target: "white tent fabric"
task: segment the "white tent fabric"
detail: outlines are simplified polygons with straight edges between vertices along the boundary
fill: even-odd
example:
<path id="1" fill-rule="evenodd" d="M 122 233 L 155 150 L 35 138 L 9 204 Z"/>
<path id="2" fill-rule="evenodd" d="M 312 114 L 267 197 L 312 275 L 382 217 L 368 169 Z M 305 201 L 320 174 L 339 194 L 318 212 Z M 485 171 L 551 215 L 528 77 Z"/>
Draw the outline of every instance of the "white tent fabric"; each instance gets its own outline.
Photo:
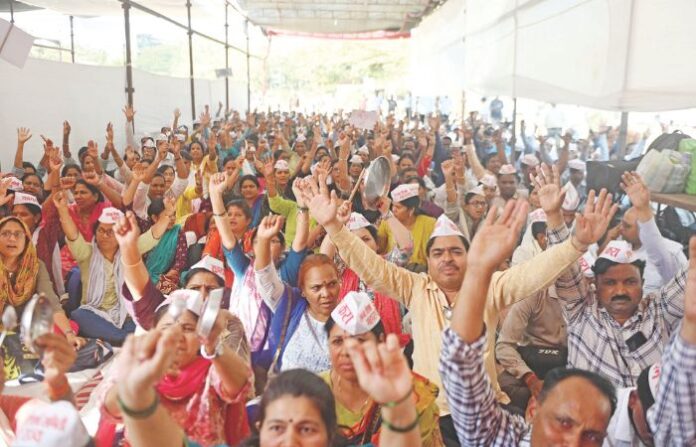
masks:
<path id="1" fill-rule="evenodd" d="M 4 105 L 0 108 L 0 135 L 6 136 L 5 147 L 0 154 L 1 170 L 5 173 L 10 167 L 14 158 L 16 127 L 30 127 L 34 137 L 25 146 L 25 160 L 39 162 L 43 151 L 40 134 L 52 139 L 59 146 L 62 141 L 62 122 L 67 119 L 72 125 L 71 146 L 74 153 L 90 139 L 94 139 L 103 148 L 106 123 L 113 122 L 115 134 L 115 145 L 121 152 L 125 147 L 125 119 L 121 111 L 126 102 L 125 87 L 125 70 L 121 67 L 100 67 L 47 61 L 30 58 L 22 70 L 0 60 L 0 96 Z M 136 140 L 144 134 L 156 135 L 162 126 L 171 125 L 163 120 L 173 120 L 173 109 L 180 108 L 182 114 L 181 123 L 191 125 L 189 79 L 159 76 L 133 69 L 136 117 Z M 197 113 L 201 112 L 205 104 L 209 104 L 214 111 L 219 100 L 224 102 L 225 94 L 224 79 L 212 80 L 195 80 Z M 230 107 L 240 111 L 246 109 L 246 83 L 230 80 Z"/>
<path id="2" fill-rule="evenodd" d="M 487 94 L 530 98 L 550 102 L 578 104 L 596 108 L 627 111 L 657 111 L 687 108 L 696 106 L 696 63 L 696 47 L 693 43 L 693 24 L 696 20 L 696 2 L 687 0 L 467 0 L 464 27 L 455 27 L 464 48 L 458 59 L 464 68 L 461 84 L 467 88 Z M 430 60 L 448 53 L 448 40 L 443 40 L 430 47 Z M 423 22 L 422 27 L 430 26 L 429 21 L 447 23 L 449 11 L 443 7 Z M 446 6 L 457 2 L 463 10 L 464 0 L 450 0 Z"/>

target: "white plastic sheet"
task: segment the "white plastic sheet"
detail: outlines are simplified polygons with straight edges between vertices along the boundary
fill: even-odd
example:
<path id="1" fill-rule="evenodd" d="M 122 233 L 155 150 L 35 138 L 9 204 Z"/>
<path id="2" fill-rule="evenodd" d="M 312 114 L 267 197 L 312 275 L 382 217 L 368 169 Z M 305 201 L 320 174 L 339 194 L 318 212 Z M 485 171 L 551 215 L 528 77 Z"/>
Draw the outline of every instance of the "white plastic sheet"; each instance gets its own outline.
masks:
<path id="1" fill-rule="evenodd" d="M 550 102 L 577 104 L 595 108 L 631 111 L 658 111 L 696 107 L 696 47 L 693 43 L 693 25 L 696 21 L 696 2 L 686 0 L 466 0 L 465 24 L 450 26 L 447 21 L 452 15 L 455 3 L 463 12 L 465 1 L 451 0 L 419 26 L 435 28 L 437 23 L 458 34 L 455 38 L 431 40 L 430 55 L 426 54 L 427 46 L 416 42 L 425 58 L 418 61 L 422 66 L 445 56 L 453 45 L 459 45 L 455 67 L 463 66 L 460 84 L 466 88 L 492 95 L 525 97 Z M 422 34 L 414 32 L 414 37 L 420 38 Z"/>
<path id="2" fill-rule="evenodd" d="M 114 124 L 116 148 L 121 151 L 125 148 L 125 120 L 122 110 L 126 102 L 125 85 L 125 69 L 121 67 L 102 67 L 54 62 L 30 58 L 22 70 L 0 60 L 0 96 L 2 103 L 0 110 L 0 132 L 4 146 L 0 154 L 1 169 L 4 173 L 10 168 L 14 158 L 17 127 L 30 127 L 34 137 L 25 146 L 25 161 L 38 162 L 42 154 L 41 133 L 60 145 L 62 141 L 62 122 L 67 119 L 72 126 L 71 147 L 74 153 L 90 139 L 97 141 L 103 148 L 106 123 L 110 121 Z M 165 77 L 134 70 L 133 74 L 136 129 L 136 139 L 144 134 L 156 134 L 162 126 L 171 125 L 174 108 L 180 108 L 182 115 L 180 123 L 190 125 L 192 119 L 190 103 L 189 79 Z M 224 79 L 214 80 L 195 80 L 197 114 L 202 112 L 205 104 L 209 104 L 214 114 L 219 100 L 225 102 Z M 246 109 L 246 84 L 230 80 L 230 107 L 241 111 Z"/>

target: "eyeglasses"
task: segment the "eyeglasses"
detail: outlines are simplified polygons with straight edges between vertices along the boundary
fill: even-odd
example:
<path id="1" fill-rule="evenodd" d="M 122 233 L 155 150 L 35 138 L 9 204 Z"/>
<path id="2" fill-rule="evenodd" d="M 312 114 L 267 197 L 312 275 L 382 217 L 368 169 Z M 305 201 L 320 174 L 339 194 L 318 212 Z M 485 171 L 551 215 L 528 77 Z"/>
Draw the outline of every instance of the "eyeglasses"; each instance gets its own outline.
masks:
<path id="1" fill-rule="evenodd" d="M 1 232 L 0 233 L 0 238 L 7 240 L 12 238 L 17 239 L 19 239 L 25 236 L 25 233 L 22 231 L 14 231 L 6 230 Z"/>
<path id="2" fill-rule="evenodd" d="M 468 204 L 471 205 L 475 207 L 484 207 L 488 204 L 484 201 L 472 201 Z"/>
<path id="3" fill-rule="evenodd" d="M 114 231 L 111 229 L 106 229 L 98 228 L 96 232 L 97 232 L 98 235 L 102 236 L 109 237 L 114 235 Z"/>

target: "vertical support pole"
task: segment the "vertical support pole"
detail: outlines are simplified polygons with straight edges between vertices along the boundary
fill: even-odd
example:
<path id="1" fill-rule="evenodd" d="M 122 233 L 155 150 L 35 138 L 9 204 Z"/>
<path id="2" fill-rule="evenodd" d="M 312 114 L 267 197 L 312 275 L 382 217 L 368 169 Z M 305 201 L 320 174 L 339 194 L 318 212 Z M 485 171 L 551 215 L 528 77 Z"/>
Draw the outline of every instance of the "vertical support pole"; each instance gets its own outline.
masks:
<path id="1" fill-rule="evenodd" d="M 248 18 L 245 22 L 246 44 L 246 50 L 247 72 L 247 112 L 251 112 L 250 105 L 250 73 L 250 52 L 249 23 Z"/>
<path id="2" fill-rule="evenodd" d="M 9 0 L 10 14 L 10 23 L 13 24 L 15 23 L 14 17 L 14 13 L 13 4 L 14 0 Z"/>
<path id="3" fill-rule="evenodd" d="M 131 45 L 130 32 L 130 18 L 129 11 L 131 7 L 130 4 L 130 0 L 122 0 L 122 6 L 124 10 L 125 43 L 126 47 L 126 90 L 129 106 L 133 108 L 133 95 L 134 91 L 133 87 L 132 70 Z"/>
<path id="4" fill-rule="evenodd" d="M 68 18 L 70 19 L 70 24 L 71 54 L 71 58 L 73 65 L 75 62 L 75 55 L 74 34 L 74 18 L 72 15 Z"/>
<path id="5" fill-rule="evenodd" d="M 621 113 L 621 121 L 618 138 L 617 147 L 618 145 L 619 156 L 622 161 L 626 153 L 627 132 L 628 124 L 628 119 L 629 113 L 625 111 Z"/>
<path id="6" fill-rule="evenodd" d="M 513 162 L 517 160 L 515 160 L 516 147 L 515 149 L 517 134 L 516 135 L 517 127 L 517 97 L 513 97 L 513 106 L 512 129 L 512 142 L 513 140 L 512 154 Z"/>
<path id="7" fill-rule="evenodd" d="M 229 3 L 225 1 L 225 66 L 226 70 L 225 77 L 225 112 L 230 109 L 229 100 L 229 32 L 228 13 Z"/>
<path id="8" fill-rule="evenodd" d="M 195 100 L 194 70 L 193 61 L 193 54 L 192 37 L 193 33 L 192 29 L 191 12 L 191 7 L 192 5 L 190 0 L 187 0 L 186 5 L 187 9 L 188 21 L 188 30 L 189 52 L 190 83 L 191 108 L 192 112 L 192 118 L 194 121 L 196 117 Z"/>

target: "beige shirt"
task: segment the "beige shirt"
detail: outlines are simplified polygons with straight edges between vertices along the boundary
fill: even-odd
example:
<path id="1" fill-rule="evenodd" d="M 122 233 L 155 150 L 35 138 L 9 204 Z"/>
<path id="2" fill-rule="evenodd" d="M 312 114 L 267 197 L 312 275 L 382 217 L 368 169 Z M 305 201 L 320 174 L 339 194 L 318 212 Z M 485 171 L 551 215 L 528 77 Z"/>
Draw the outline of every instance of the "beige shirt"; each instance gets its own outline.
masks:
<path id="1" fill-rule="evenodd" d="M 414 341 L 414 371 L 438 385 L 440 391 L 437 402 L 442 416 L 450 413 L 438 368 L 442 339 L 442 331 L 450 325 L 444 315 L 448 302 L 444 293 L 429 275 L 424 273 L 416 274 L 386 261 L 363 243 L 359 238 L 344 227 L 331 237 L 342 259 L 358 276 L 375 290 L 393 298 L 402 303 L 409 309 L 412 321 L 412 333 Z M 499 388 L 494 357 L 495 332 L 500 310 L 520 300 L 530 296 L 550 286 L 559 275 L 582 255 L 568 241 L 551 248 L 528 262 L 494 274 L 489 287 L 484 317 L 488 339 L 484 360 L 486 368 L 499 400 L 505 404 L 510 400 Z M 466 291 L 460 291 L 458 299 L 467 300 Z"/>
<path id="2" fill-rule="evenodd" d="M 495 349 L 496 357 L 501 366 L 509 373 L 519 379 L 532 371 L 522 358 L 517 350 L 518 346 L 567 347 L 567 334 L 565 321 L 562 314 L 561 306 L 555 295 L 555 289 L 552 287 L 511 306 L 503 323 Z"/>

